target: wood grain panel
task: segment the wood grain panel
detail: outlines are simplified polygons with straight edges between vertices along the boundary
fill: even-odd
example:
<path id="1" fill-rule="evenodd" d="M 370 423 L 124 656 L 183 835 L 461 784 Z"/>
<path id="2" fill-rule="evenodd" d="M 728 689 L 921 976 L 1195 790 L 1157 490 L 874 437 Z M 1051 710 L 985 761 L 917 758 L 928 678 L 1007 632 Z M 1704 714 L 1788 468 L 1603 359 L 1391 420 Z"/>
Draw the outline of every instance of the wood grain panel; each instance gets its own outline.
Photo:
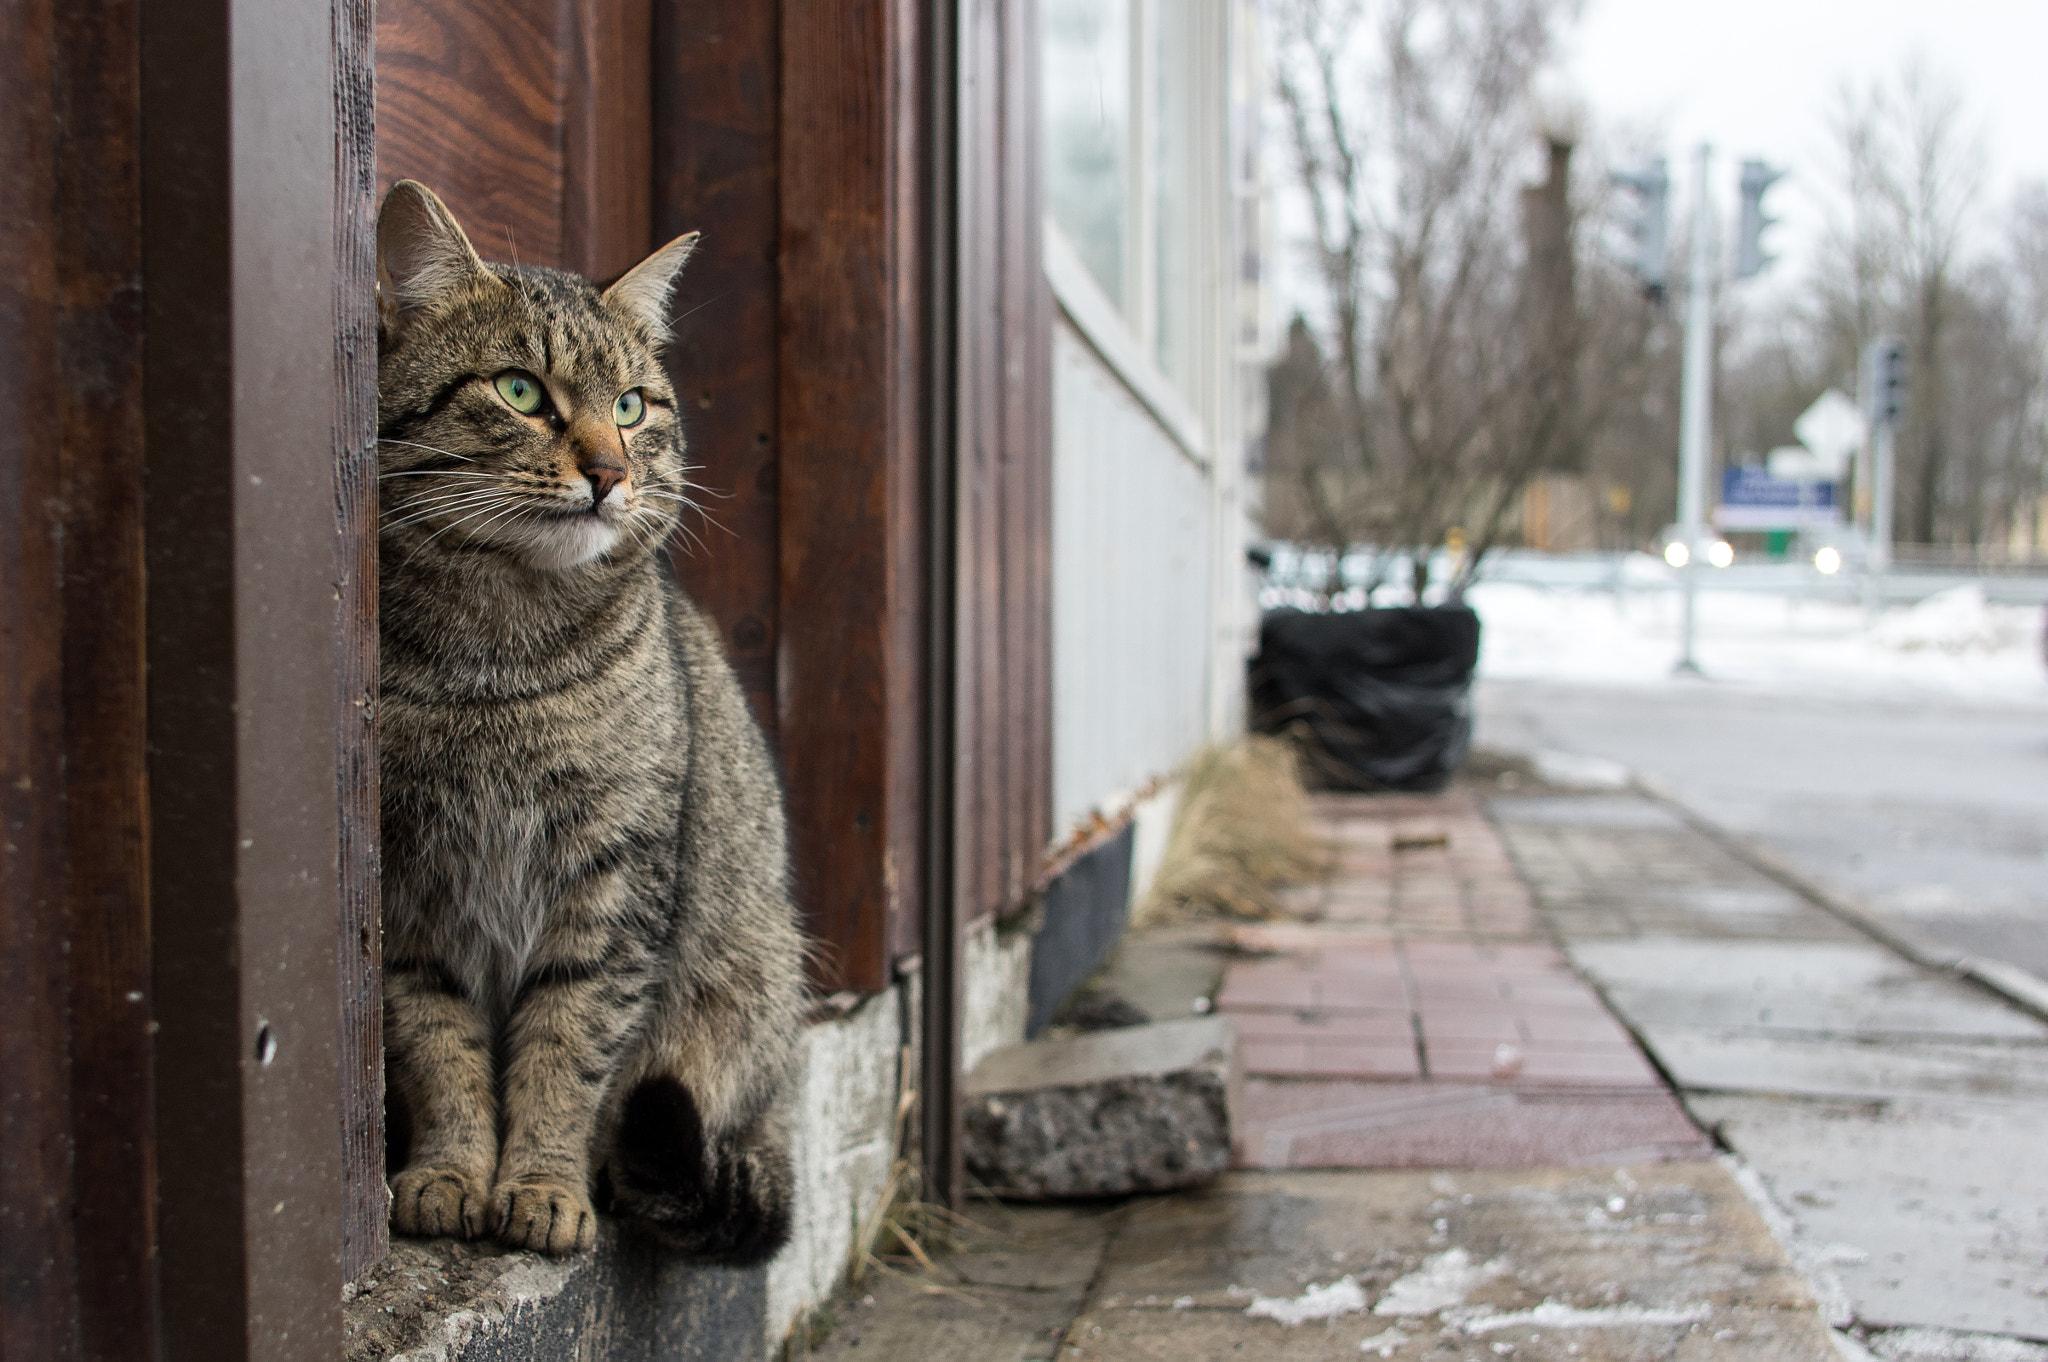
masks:
<path id="1" fill-rule="evenodd" d="M 1000 204 L 1003 174 L 1001 132 L 1002 33 L 1000 0 L 971 0 L 962 33 L 962 116 L 960 394 L 958 602 L 960 683 L 957 785 L 961 807 L 959 850 L 960 912 L 969 922 L 1002 909 L 1004 755 L 1000 715 L 1003 683 L 1000 490 L 1002 357 Z"/>
<path id="2" fill-rule="evenodd" d="M 374 32 L 374 0 L 332 0 L 335 149 L 335 637 L 336 659 L 335 741 L 340 919 L 337 947 L 341 1014 L 338 1057 L 341 1085 L 343 1181 L 341 1239 L 343 1277 L 353 1280 L 382 1259 L 388 1247 L 388 1198 L 385 1185 L 376 726 L 377 645 L 376 348 L 374 308 L 376 182 Z"/>
<path id="3" fill-rule="evenodd" d="M 1052 843 L 1052 532 L 1051 341 L 1054 306 L 1042 262 L 1043 219 L 1038 0 L 1009 0 L 1006 124 L 1006 158 L 1012 202 L 1006 215 L 1014 288 L 1008 310 L 1020 318 L 1012 371 L 1017 375 L 1015 441 L 1022 532 L 1017 569 L 1021 576 L 1019 636 L 1022 655 L 1015 673 L 1025 695 L 1019 706 L 1019 856 L 1024 886 L 1037 882 Z"/>
<path id="4" fill-rule="evenodd" d="M 824 952 L 815 973 L 822 987 L 875 992 L 888 986 L 888 873 L 891 753 L 890 704 L 891 687 L 914 679 L 914 670 L 892 667 L 892 480 L 915 472 L 897 466 L 914 436 L 895 427 L 901 409 L 894 396 L 905 338 L 896 308 L 896 120 L 904 115 L 892 81 L 895 9 L 890 0 L 794 0 L 784 7 L 782 49 L 780 357 L 781 635 L 778 653 L 778 716 L 801 901 Z"/>
<path id="5" fill-rule="evenodd" d="M 0 1029 L 0 1129 L 6 1152 L 0 1168 L 0 1353 L 11 1358 L 77 1358 L 77 1242 L 71 1215 L 72 1138 L 66 937 L 62 593 L 58 509 L 62 500 L 62 408 L 49 397 L 60 388 L 57 257 L 62 224 L 57 216 L 58 65 L 52 4 L 30 0 L 9 6 L 9 41 L 0 44 L 0 142 L 11 179 L 6 204 L 0 211 L 0 390 L 9 418 L 0 422 L 0 834 L 0 989 L 7 1000 L 8 1024 Z"/>
<path id="6" fill-rule="evenodd" d="M 652 0 L 566 0 L 568 34 L 563 75 L 563 262 L 594 279 L 612 279 L 638 263 L 651 250 L 652 156 L 653 115 L 651 88 Z"/>
<path id="7" fill-rule="evenodd" d="M 668 364 L 682 397 L 709 526 L 690 525 L 674 549 L 679 579 L 718 621 L 743 685 L 783 756 L 799 901 L 821 949 L 812 977 L 821 990 L 886 988 L 892 952 L 913 948 L 921 866 L 922 716 L 922 257 L 918 0 L 689 6 L 664 0 L 655 7 L 655 216 L 658 238 L 701 227 L 707 235 L 683 281 Z"/>
<path id="8" fill-rule="evenodd" d="M 400 178 L 413 178 L 429 186 L 449 204 L 481 253 L 490 258 L 555 265 L 569 263 L 564 228 L 565 179 L 563 133 L 567 109 L 564 0 L 387 0 L 376 8 L 376 117 L 379 194 Z"/>
<path id="9" fill-rule="evenodd" d="M 139 155 L 141 147 L 137 6 L 131 2 L 59 10 L 60 118 L 65 140 L 58 166 L 60 317 L 64 483 L 64 680 L 73 1122 L 78 1135 L 72 1172 L 78 1252 L 81 1356 L 97 1358 L 137 1356 L 154 1334 L 156 1159 L 151 1132 L 153 1104 L 146 810 L 143 525 L 142 334 Z"/>
<path id="10" fill-rule="evenodd" d="M 1000 313 L 1003 362 L 1000 397 L 1000 455 L 996 465 L 1002 560 L 1002 615 L 997 630 L 1002 658 L 1000 716 L 1006 790 L 1003 805 L 1000 893 L 1005 906 L 1024 900 L 1041 846 L 1027 844 L 1034 826 L 1034 709 L 1042 698 L 1033 692 L 1036 595 L 1031 578 L 1030 533 L 1036 518 L 1032 502 L 1030 381 L 1034 360 L 1029 302 L 1034 274 L 1042 274 L 1035 256 L 1028 253 L 1029 166 L 1023 157 L 1036 143 L 1027 124 L 1036 104 L 1024 96 L 1022 79 L 1029 56 L 1025 40 L 1027 12 L 1023 0 L 1004 0 L 1001 10 L 1004 61 L 998 111 L 1002 181 L 999 192 Z"/>
<path id="11" fill-rule="evenodd" d="M 664 242 L 693 229 L 705 232 L 676 290 L 674 331 L 665 362 L 680 399 L 703 517 L 690 517 L 670 550 L 678 579 L 721 628 L 728 653 L 761 725 L 775 738 L 780 546 L 778 439 L 779 17 L 777 7 L 748 0 L 661 0 L 654 15 L 654 236 Z"/>
<path id="12" fill-rule="evenodd" d="M 962 38 L 962 139 L 959 424 L 958 771 L 959 797 L 958 910 L 968 920 L 1018 908 L 1029 893 L 1048 840 L 1050 816 L 1050 575 L 1049 311 L 1039 262 L 1035 11 L 1026 0 L 972 0 Z"/>
<path id="13" fill-rule="evenodd" d="M 928 486 L 931 349 L 928 272 L 933 228 L 928 220 L 929 160 L 930 37 L 920 0 L 895 0 L 888 83 L 894 103 L 891 248 L 893 327 L 898 337 L 888 378 L 891 402 L 889 556 L 888 833 L 884 878 L 889 912 L 888 954 L 895 959 L 920 951 L 925 885 L 927 733 L 926 711 L 929 703 Z"/>
<path id="14" fill-rule="evenodd" d="M 386 0 L 377 13 L 377 112 L 379 189 L 403 178 L 417 179 L 442 195 L 486 258 L 565 267 L 598 279 L 612 278 L 641 260 L 651 247 L 651 0 Z"/>
<path id="15" fill-rule="evenodd" d="M 12 4 L 0 64 L 0 147 L 10 168 L 10 192 L 0 218 L 0 455 L 0 848 L 0 992 L 9 1009 L 0 1033 L 0 1227 L 0 1356 L 66 1359 L 143 1357 L 154 1352 L 154 1163 L 150 1135 L 149 953 L 142 727 L 140 134 L 136 6 L 119 1 L 99 7 Z"/>

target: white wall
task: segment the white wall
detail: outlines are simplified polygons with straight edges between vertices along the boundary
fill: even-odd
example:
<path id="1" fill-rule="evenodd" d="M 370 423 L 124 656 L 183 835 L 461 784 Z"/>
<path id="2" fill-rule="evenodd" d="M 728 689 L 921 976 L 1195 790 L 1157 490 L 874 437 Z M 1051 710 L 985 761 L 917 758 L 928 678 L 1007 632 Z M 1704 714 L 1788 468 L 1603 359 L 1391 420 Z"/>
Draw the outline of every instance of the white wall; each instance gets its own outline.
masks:
<path id="1" fill-rule="evenodd" d="M 1054 330 L 1053 623 L 1055 830 L 1063 832 L 1079 817 L 1180 767 L 1207 736 L 1211 651 L 1212 491 L 1207 473 L 1064 319 Z"/>

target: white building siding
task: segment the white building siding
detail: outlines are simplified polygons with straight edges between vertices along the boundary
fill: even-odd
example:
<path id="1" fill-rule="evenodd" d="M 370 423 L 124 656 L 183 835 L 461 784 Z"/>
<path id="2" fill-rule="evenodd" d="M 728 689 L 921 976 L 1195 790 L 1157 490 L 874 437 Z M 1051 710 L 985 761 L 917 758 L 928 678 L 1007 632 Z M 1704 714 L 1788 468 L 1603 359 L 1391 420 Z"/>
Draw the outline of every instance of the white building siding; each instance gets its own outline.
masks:
<path id="1" fill-rule="evenodd" d="M 1053 336 L 1054 805 L 1056 834 L 1097 808 L 1181 767 L 1207 736 L 1211 654 L 1212 492 L 1207 474 L 1064 319 Z"/>

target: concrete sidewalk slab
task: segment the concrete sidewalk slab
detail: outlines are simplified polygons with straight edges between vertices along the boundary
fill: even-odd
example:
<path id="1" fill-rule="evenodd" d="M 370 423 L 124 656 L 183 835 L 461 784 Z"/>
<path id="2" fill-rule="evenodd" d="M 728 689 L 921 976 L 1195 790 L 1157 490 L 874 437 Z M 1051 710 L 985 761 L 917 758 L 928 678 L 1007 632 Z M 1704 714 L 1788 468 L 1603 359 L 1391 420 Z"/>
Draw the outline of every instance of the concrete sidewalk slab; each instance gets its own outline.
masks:
<path id="1" fill-rule="evenodd" d="M 1881 1101 L 1901 1097 L 2048 1100 L 2048 1047 L 2005 1048 L 1964 1042 L 1888 1041 L 1849 1042 L 1824 1036 L 1808 1038 L 1726 1033 L 1645 1025 L 1640 1032 L 1664 1068 L 1684 1091 L 1768 1093 Z M 2048 1150 L 2048 1122 L 2043 1125 L 2043 1147 Z"/>
<path id="2" fill-rule="evenodd" d="M 1068 1330 L 1062 1359 L 1335 1359 L 1428 1357 L 1623 1360 L 1715 1358 L 1756 1362 L 1836 1362 L 1837 1356 L 1802 1280 L 1723 1167 L 1709 1162 L 1542 1172 L 1239 1173 L 1202 1192 L 1137 1204 L 1109 1242 L 1088 1306 Z"/>
<path id="3" fill-rule="evenodd" d="M 1502 797 L 1489 803 L 1504 843 L 1541 903 L 1541 916 L 1549 930 L 1569 941 L 1666 935 L 1698 938 L 1866 942 L 1867 938 L 1689 826 L 1671 808 L 1637 795 Z M 1591 815 L 1574 814 L 1573 805 L 1585 802 L 1597 806 Z"/>
<path id="4" fill-rule="evenodd" d="M 962 1228 L 957 1248 L 940 1252 L 940 1271 L 928 1274 L 906 1259 L 901 1267 L 869 1267 L 862 1279 L 811 1322 L 817 1343 L 794 1339 L 791 1356 L 851 1361 L 917 1358 L 932 1362 L 1046 1362 L 1061 1356 L 1061 1341 L 1100 1267 L 1103 1250 L 1124 1211 L 1060 1206 L 1007 1208 L 983 1204 Z"/>
<path id="5" fill-rule="evenodd" d="M 1601 985 L 1615 1005 L 1639 1023 L 1666 1026 L 1740 1029 L 1774 1033 L 1827 1033 L 1838 1036 L 1904 1039 L 1950 1037 L 2048 1042 L 2048 1024 L 2019 1012 L 1980 989 L 1955 978 L 1931 974 L 1883 947 L 1865 942 L 1702 941 L 1689 938 L 1658 938 L 1627 942 L 1598 941 L 1574 945 L 1571 958 Z"/>
<path id="6" fill-rule="evenodd" d="M 2048 1339 L 2048 1163 L 2042 1156 L 2048 1134 L 2048 1107 L 2040 1104 L 1894 1102 L 1874 1113 L 1867 1106 L 1743 1096 L 1701 1096 L 1694 1108 L 1757 1162 L 1775 1199 L 1795 1221 L 1799 1240 L 1815 1246 L 1815 1276 L 1836 1276 L 1866 1325 L 1875 1327 L 1928 1326 Z"/>
<path id="7" fill-rule="evenodd" d="M 1784 1233 L 1839 1317 L 1879 1357 L 2025 1358 L 2048 1355 L 2034 1340 L 2048 1341 L 2048 1127 L 2048 1036 L 2040 1021 L 1948 972 L 1929 968 L 1854 927 L 1793 877 L 1774 874 L 1732 838 L 1692 824 L 1675 834 L 1664 821 L 1679 811 L 1641 796 L 1611 796 L 1581 816 L 1564 800 L 1497 799 L 1491 806 L 1548 919 L 1575 960 L 1649 1047 L 1694 1114 L 1739 1153 L 1785 1216 Z M 1638 815 L 1618 811 L 1632 797 L 1646 808 Z"/>

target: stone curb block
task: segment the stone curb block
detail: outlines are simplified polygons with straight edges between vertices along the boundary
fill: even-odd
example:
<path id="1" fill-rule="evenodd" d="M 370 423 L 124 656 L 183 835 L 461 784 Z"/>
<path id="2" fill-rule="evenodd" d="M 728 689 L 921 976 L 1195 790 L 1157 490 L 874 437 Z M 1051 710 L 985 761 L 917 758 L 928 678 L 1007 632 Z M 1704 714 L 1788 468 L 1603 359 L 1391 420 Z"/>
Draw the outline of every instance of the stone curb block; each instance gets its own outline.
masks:
<path id="1" fill-rule="evenodd" d="M 988 1055 L 967 1078 L 964 1157 L 969 1173 L 996 1197 L 1025 1200 L 1115 1196 L 1176 1189 L 1207 1182 L 1227 1170 L 1231 1159 L 1233 1119 L 1241 1103 L 1242 1069 L 1235 1026 L 1226 1017 L 1212 1017 L 1140 1026 L 1010 1046 Z"/>

